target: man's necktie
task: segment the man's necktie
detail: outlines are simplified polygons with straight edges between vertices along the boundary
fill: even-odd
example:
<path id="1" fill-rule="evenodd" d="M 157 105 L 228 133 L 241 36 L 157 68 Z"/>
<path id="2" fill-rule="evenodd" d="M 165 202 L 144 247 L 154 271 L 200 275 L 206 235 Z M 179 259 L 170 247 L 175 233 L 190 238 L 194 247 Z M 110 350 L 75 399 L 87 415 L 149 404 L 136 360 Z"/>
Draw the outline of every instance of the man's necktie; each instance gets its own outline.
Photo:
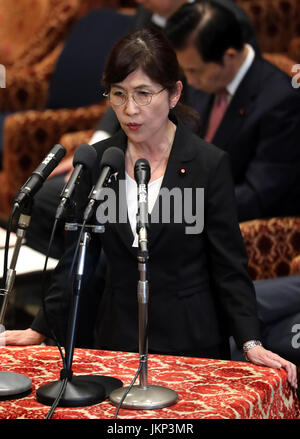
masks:
<path id="1" fill-rule="evenodd" d="M 228 94 L 227 90 L 223 90 L 223 91 L 217 94 L 212 108 L 211 110 L 208 127 L 207 132 L 205 136 L 205 140 L 209 142 L 211 142 L 220 124 L 227 109 L 228 105 Z"/>

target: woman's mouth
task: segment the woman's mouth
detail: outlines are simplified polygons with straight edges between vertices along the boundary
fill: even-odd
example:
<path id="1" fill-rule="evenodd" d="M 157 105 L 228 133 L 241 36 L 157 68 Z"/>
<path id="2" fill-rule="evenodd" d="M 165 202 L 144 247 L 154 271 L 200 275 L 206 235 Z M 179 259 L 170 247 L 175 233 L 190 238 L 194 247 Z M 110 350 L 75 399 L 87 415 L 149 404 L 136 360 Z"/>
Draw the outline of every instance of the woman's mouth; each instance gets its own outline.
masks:
<path id="1" fill-rule="evenodd" d="M 133 131 L 137 131 L 141 126 L 140 124 L 134 123 L 128 123 L 127 126 L 129 129 L 129 130 Z"/>

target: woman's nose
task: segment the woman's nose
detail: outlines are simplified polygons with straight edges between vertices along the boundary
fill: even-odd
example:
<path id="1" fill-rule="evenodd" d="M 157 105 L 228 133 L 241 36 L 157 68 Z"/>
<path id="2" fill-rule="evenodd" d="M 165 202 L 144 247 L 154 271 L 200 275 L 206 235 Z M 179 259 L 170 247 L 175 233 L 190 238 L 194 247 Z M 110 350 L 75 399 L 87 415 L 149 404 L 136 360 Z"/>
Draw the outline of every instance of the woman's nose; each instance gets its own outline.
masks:
<path id="1" fill-rule="evenodd" d="M 138 106 L 135 102 L 132 95 L 130 94 L 129 93 L 127 100 L 124 105 L 124 111 L 128 114 L 135 114 L 137 111 L 138 113 Z"/>

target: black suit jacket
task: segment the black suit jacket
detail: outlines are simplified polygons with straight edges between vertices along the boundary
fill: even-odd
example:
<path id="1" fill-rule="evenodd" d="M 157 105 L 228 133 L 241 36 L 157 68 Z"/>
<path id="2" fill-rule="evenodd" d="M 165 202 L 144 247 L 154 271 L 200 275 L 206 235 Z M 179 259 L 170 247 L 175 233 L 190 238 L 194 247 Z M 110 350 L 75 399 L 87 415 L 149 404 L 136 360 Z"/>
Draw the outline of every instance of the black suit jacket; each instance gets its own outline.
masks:
<path id="1" fill-rule="evenodd" d="M 212 141 L 217 146 L 229 153 L 231 162 L 238 208 L 238 216 L 240 221 L 257 218 L 300 214 L 300 187 L 299 183 L 300 163 L 300 150 L 299 146 L 300 132 L 299 116 L 300 112 L 300 95 L 299 90 L 293 88 L 289 77 L 277 68 L 257 55 L 253 63 L 238 88 L 231 101 L 227 111 Z M 214 96 L 203 92 L 199 91 L 190 95 L 191 105 L 197 109 L 201 117 L 203 126 L 202 135 L 205 136 L 209 116 Z"/>
<path id="2" fill-rule="evenodd" d="M 233 187 L 227 154 L 190 133 L 183 125 L 179 123 L 161 188 L 179 188 L 183 194 L 184 188 L 194 188 L 193 197 L 196 188 L 204 188 L 204 227 L 201 234 L 185 234 L 186 222 L 168 224 L 158 223 L 149 225 L 149 258 L 148 271 L 150 286 L 149 325 L 149 349 L 158 352 L 178 353 L 191 352 L 201 355 L 201 351 L 224 341 L 232 333 L 239 345 L 247 340 L 260 338 L 260 329 L 256 311 L 255 291 L 247 272 L 247 257 L 237 220 Z M 138 323 L 137 284 L 138 280 L 137 249 L 132 247 L 133 235 L 128 222 L 106 224 L 104 235 L 92 235 L 85 267 L 85 281 L 83 287 L 79 336 L 82 332 L 91 332 L 99 298 L 100 304 L 99 320 L 97 324 L 100 346 L 107 349 L 138 351 Z M 61 260 L 55 274 L 53 284 L 48 295 L 46 304 L 52 323 L 67 322 L 66 314 L 60 310 L 67 308 L 68 272 L 74 252 L 71 248 Z M 97 181 L 99 174 L 98 164 L 91 173 L 84 176 L 78 188 L 78 211 L 82 212 L 92 185 Z M 127 137 L 121 131 L 111 138 L 95 145 L 100 160 L 104 150 L 114 145 L 126 151 Z M 105 251 L 108 267 L 106 287 L 102 295 L 97 272 L 101 247 Z M 36 318 L 32 327 L 43 333 L 48 332 L 42 310 Z M 111 187 L 115 191 L 117 204 L 119 204 L 119 181 L 113 181 Z M 125 177 L 124 168 L 119 176 L 120 181 Z M 186 170 L 184 176 L 179 172 L 182 167 Z M 197 199 L 193 198 L 193 210 Z M 158 208 L 157 201 L 153 210 Z"/>

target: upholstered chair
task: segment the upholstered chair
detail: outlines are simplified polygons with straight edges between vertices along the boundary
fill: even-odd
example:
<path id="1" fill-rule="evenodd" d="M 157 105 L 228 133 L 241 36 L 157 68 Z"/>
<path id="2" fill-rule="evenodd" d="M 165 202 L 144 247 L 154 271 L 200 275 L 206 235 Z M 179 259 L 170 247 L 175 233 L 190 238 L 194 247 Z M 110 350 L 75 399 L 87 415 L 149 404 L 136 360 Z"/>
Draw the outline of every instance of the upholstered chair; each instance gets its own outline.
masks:
<path id="1" fill-rule="evenodd" d="M 276 218 L 253 220 L 240 223 L 240 227 L 248 255 L 249 261 L 248 268 L 250 276 L 253 280 L 266 279 L 286 276 L 296 273 L 296 262 L 295 258 L 300 255 L 300 217 L 284 217 L 282 218 Z"/>

